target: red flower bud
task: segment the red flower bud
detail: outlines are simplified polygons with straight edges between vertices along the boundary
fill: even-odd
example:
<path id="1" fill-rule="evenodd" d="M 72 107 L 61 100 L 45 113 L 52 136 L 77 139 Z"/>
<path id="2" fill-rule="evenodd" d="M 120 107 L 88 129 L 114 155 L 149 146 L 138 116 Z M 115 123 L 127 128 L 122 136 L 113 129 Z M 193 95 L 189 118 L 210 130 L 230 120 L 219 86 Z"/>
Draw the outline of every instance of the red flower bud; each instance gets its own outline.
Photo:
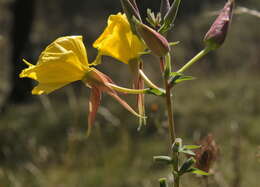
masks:
<path id="1" fill-rule="evenodd" d="M 139 22 L 136 22 L 136 29 L 138 33 L 144 41 L 149 49 L 156 55 L 162 57 L 160 56 L 164 56 L 170 51 L 170 47 L 168 42 L 166 38 L 159 33 L 154 30 L 146 25 Z"/>
<path id="2" fill-rule="evenodd" d="M 229 0 L 221 11 L 219 15 L 214 22 L 209 30 L 206 34 L 204 38 L 204 41 L 207 47 L 210 47 L 211 49 L 215 49 L 220 47 L 224 42 L 228 31 L 229 26 L 231 21 L 234 3 L 234 0 Z"/>

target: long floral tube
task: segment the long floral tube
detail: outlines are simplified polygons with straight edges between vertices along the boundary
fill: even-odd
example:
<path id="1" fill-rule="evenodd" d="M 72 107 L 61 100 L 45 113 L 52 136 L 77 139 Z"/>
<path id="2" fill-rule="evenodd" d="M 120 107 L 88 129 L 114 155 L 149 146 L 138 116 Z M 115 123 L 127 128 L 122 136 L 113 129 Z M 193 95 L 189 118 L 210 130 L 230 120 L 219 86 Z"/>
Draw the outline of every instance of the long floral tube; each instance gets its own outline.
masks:
<path id="1" fill-rule="evenodd" d="M 148 93 L 146 92 L 150 90 L 149 88 L 143 89 L 132 89 L 123 87 L 110 83 L 106 83 L 108 86 L 117 91 L 123 93 L 131 94 L 135 94 Z"/>
<path id="2" fill-rule="evenodd" d="M 140 68 L 139 73 L 140 75 L 144 81 L 146 85 L 152 88 L 160 90 L 162 88 L 160 88 L 153 83 L 145 74 Z"/>

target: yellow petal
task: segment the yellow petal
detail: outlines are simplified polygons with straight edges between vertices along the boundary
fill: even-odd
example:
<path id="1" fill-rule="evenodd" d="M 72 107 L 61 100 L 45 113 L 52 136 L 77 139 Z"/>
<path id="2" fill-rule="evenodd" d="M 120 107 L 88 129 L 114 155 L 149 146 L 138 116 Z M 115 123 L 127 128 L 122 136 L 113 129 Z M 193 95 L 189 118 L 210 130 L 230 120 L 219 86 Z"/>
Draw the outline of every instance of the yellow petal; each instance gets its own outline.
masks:
<path id="1" fill-rule="evenodd" d="M 27 62 L 29 67 L 23 70 L 20 75 L 21 78 L 27 77 L 36 80 L 39 84 L 33 89 L 32 94 L 47 94 L 66 85 L 67 84 L 78 80 L 82 80 L 86 73 L 91 70 L 88 66 L 87 56 L 85 48 L 81 36 L 73 36 L 71 37 L 61 37 L 56 40 L 51 44 L 42 52 L 36 65 L 32 65 Z"/>
<path id="2" fill-rule="evenodd" d="M 99 55 L 104 55 L 111 56 L 126 64 L 132 59 L 138 58 L 139 57 L 141 52 L 145 51 L 145 46 L 141 40 L 135 35 L 132 32 L 130 26 L 126 17 L 124 14 L 119 13 L 116 15 L 111 15 L 108 20 L 108 24 L 106 28 L 99 38 L 94 42 L 93 47 L 97 48 L 99 51 Z"/>

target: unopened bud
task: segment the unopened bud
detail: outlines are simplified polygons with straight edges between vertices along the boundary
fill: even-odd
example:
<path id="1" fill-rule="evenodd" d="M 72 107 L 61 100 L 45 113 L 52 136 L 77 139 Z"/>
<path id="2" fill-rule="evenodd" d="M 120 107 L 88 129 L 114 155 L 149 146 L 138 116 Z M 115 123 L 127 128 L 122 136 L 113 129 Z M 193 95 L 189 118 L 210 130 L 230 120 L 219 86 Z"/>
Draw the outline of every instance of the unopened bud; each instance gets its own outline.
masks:
<path id="1" fill-rule="evenodd" d="M 165 15 L 166 15 L 170 8 L 170 5 L 169 0 L 161 0 L 160 12 L 163 19 Z"/>
<path id="2" fill-rule="evenodd" d="M 219 15 L 214 22 L 209 30 L 206 34 L 204 38 L 204 43 L 205 41 L 206 46 L 212 49 L 216 49 L 220 47 L 224 42 L 227 35 L 228 30 L 232 17 L 233 8 L 234 4 L 234 0 L 228 0 L 224 7 L 221 11 Z"/>
<path id="3" fill-rule="evenodd" d="M 138 33 L 144 41 L 149 49 L 153 52 L 152 53 L 158 56 L 164 56 L 170 51 L 170 47 L 168 42 L 166 38 L 159 33 L 154 30 L 146 25 L 137 21 L 136 22 L 136 29 Z"/>

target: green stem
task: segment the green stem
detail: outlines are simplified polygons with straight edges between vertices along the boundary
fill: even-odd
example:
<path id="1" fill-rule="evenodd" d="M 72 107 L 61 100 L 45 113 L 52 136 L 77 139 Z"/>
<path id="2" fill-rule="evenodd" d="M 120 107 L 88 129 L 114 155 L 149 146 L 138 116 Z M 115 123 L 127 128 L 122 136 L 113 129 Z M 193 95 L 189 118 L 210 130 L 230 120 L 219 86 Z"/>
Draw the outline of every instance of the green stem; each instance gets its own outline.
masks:
<path id="1" fill-rule="evenodd" d="M 198 53 L 198 54 L 185 64 L 182 68 L 177 71 L 177 73 L 183 73 L 185 71 L 191 66 L 198 61 L 204 56 L 212 50 L 210 48 L 206 48 L 204 49 Z"/>
<path id="2" fill-rule="evenodd" d="M 171 71 L 171 65 L 170 56 L 166 56 L 164 60 L 164 58 L 159 59 L 161 60 L 161 64 L 165 64 L 166 66 L 164 74 L 164 84 L 166 92 L 166 102 L 168 117 L 169 136 L 170 138 L 170 149 L 176 138 L 175 126 L 174 122 L 173 109 L 173 104 L 171 96 L 171 88 L 168 82 L 169 77 L 169 73 L 167 73 L 170 69 Z M 178 174 L 179 160 L 179 156 L 177 153 L 173 153 L 172 151 L 173 167 L 173 172 L 172 172 L 174 176 L 174 187 L 179 187 L 179 183 L 180 179 Z M 163 62 L 166 61 L 165 63 Z"/>
<path id="3" fill-rule="evenodd" d="M 145 84 L 151 88 L 157 89 L 160 90 L 160 88 L 153 83 L 145 74 L 141 69 L 139 69 L 139 73 L 143 80 L 144 80 Z"/>
<path id="4" fill-rule="evenodd" d="M 116 84 L 106 83 L 108 86 L 117 91 L 122 93 L 135 94 L 147 93 L 148 90 L 149 92 L 149 88 L 143 89 L 132 89 L 119 86 L 115 85 Z"/>
<path id="5" fill-rule="evenodd" d="M 166 73 L 164 73 L 164 83 L 166 94 L 166 102 L 168 118 L 169 135 L 170 137 L 170 147 L 174 142 L 176 137 L 175 130 L 173 115 L 173 105 L 171 97 L 171 90 L 169 86 L 168 81 L 169 75 Z M 170 69 L 170 61 L 169 63 L 170 58 L 166 58 L 162 57 L 160 59 L 162 64 L 166 65 L 165 71 L 167 71 L 167 69 Z M 166 59 L 166 63 L 165 61 Z"/>

